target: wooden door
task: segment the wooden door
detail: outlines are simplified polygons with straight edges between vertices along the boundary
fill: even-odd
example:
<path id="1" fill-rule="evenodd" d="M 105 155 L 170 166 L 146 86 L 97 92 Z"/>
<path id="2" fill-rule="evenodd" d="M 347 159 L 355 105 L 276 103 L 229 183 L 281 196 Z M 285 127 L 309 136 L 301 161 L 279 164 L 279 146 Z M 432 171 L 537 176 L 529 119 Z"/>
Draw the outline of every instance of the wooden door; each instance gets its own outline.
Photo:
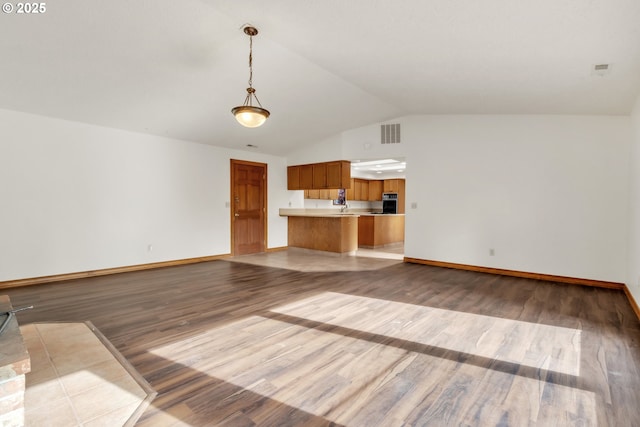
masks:
<path id="1" fill-rule="evenodd" d="M 231 210 L 232 256 L 264 252 L 266 247 L 266 182 L 267 164 L 242 161 L 231 159 Z"/>

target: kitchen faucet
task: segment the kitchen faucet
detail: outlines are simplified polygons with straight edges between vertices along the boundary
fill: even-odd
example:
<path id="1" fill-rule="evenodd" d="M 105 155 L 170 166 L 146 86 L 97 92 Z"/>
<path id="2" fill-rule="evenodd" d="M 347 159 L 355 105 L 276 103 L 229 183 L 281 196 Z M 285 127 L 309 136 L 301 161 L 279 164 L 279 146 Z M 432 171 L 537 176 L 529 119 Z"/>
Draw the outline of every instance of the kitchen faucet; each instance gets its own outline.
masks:
<path id="1" fill-rule="evenodd" d="M 340 209 L 341 214 L 342 213 L 346 211 L 348 207 L 347 203 L 346 205 L 346 200 L 345 203 Z"/>

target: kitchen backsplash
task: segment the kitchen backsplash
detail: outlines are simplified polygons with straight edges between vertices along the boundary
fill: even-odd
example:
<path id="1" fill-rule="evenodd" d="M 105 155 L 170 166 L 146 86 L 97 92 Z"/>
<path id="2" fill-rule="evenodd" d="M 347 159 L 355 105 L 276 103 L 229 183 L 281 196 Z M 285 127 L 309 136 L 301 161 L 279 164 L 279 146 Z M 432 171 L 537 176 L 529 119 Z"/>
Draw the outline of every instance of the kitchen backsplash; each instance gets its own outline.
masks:
<path id="1" fill-rule="evenodd" d="M 339 205 L 333 205 L 331 200 L 319 199 L 304 199 L 304 208 L 309 209 L 322 208 L 320 209 L 333 208 L 339 209 L 342 207 Z M 351 201 L 347 200 L 347 204 L 349 208 L 358 209 L 368 209 L 375 210 L 377 209 L 382 210 L 382 201 Z"/>

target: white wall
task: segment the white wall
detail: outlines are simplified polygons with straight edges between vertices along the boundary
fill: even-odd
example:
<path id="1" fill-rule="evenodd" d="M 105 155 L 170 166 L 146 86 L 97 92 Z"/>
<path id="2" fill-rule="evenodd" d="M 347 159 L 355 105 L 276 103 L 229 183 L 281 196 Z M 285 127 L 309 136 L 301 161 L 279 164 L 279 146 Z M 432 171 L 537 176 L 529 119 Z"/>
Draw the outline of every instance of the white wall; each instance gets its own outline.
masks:
<path id="1" fill-rule="evenodd" d="M 402 126 L 402 144 L 380 145 L 379 123 L 341 133 L 343 159 L 377 159 L 391 157 L 405 157 L 407 162 L 406 202 L 407 206 L 405 253 L 408 257 L 605 281 L 625 282 L 627 278 L 629 203 L 629 161 L 631 119 L 623 116 L 570 116 L 510 115 L 455 116 L 435 115 L 402 117 L 392 121 Z M 309 152 L 296 154 L 299 160 L 317 154 Z M 638 262 L 634 278 L 640 276 L 640 262 Z M 635 200 L 640 205 L 640 193 Z M 331 146 L 332 152 L 341 151 Z"/>
<path id="2" fill-rule="evenodd" d="M 629 211 L 629 199 L 631 118 L 622 116 L 461 115 L 404 116 L 389 122 L 402 124 L 402 144 L 380 145 L 379 124 L 353 129 L 329 140 L 342 142 L 341 150 L 333 144 L 320 144 L 312 150 L 296 152 L 296 160 L 314 161 L 320 147 L 331 147 L 322 153 L 322 160 L 337 159 L 327 154 L 341 152 L 344 159 L 378 159 L 390 157 L 405 157 L 407 162 L 405 256 L 416 258 L 579 278 L 620 282 L 627 282 L 629 215 L 639 216 Z M 640 214 L 640 177 L 636 178 L 636 212 Z M 633 277 L 640 281 L 640 261 L 636 261 Z M 640 255 L 640 231 L 636 231 L 635 250 Z M 635 123 L 637 132 L 640 113 L 636 107 Z M 636 169 L 640 169 L 640 155 L 636 153 Z"/>
<path id="3" fill-rule="evenodd" d="M 288 165 L 293 165 L 315 163 L 336 160 L 350 160 L 347 158 L 343 158 L 342 145 L 342 140 L 341 135 L 335 135 L 310 145 L 306 145 L 302 148 L 295 150 L 287 154 L 287 161 Z"/>
<path id="4" fill-rule="evenodd" d="M 371 125 L 350 130 L 342 134 L 343 148 L 343 157 L 347 160 L 374 160 L 390 158 L 406 157 L 407 141 L 405 133 L 406 124 L 403 118 L 398 118 L 387 123 L 399 123 L 401 126 L 401 137 L 402 143 L 398 144 L 381 144 L 380 124 Z"/>
<path id="5" fill-rule="evenodd" d="M 634 108 L 631 115 L 631 120 L 633 129 L 630 161 L 631 165 L 630 195 L 629 214 L 629 272 L 627 282 L 627 286 L 637 303 L 640 304 L 640 94 L 636 100 Z"/>
<path id="6" fill-rule="evenodd" d="M 572 277 L 621 282 L 626 280 L 630 122 L 629 117 L 581 116 L 420 116 L 406 119 L 403 131 L 407 152 L 407 208 L 405 256 L 417 258 Z M 409 209 L 412 202 L 417 204 L 417 209 Z M 490 256 L 490 248 L 495 249 L 495 256 Z"/>
<path id="7" fill-rule="evenodd" d="M 290 195 L 286 188 L 286 160 L 281 158 L 99 127 L 0 109 L 0 281 L 230 253 L 230 213 L 225 204 L 230 198 L 230 158 L 268 163 L 268 247 L 287 246 L 286 219 L 278 216 L 278 209 L 287 205 Z"/>
<path id="8" fill-rule="evenodd" d="M 287 245 L 286 219 L 278 216 L 279 207 L 303 207 L 302 192 L 286 190 L 286 164 L 342 159 L 406 156 L 407 160 L 407 210 L 406 255 L 411 257 L 592 279 L 627 282 L 639 301 L 640 251 L 640 174 L 629 175 L 632 123 L 635 130 L 633 170 L 640 170 L 640 107 L 636 104 L 633 117 L 516 116 L 419 116 L 402 118 L 403 143 L 396 146 L 378 146 L 378 124 L 346 132 L 287 159 L 98 127 L 0 109 L 0 281 L 229 253 L 230 249 L 229 200 L 229 158 L 269 163 L 269 233 L 268 248 Z M 489 248 L 495 248 L 495 256 L 489 256 Z"/>

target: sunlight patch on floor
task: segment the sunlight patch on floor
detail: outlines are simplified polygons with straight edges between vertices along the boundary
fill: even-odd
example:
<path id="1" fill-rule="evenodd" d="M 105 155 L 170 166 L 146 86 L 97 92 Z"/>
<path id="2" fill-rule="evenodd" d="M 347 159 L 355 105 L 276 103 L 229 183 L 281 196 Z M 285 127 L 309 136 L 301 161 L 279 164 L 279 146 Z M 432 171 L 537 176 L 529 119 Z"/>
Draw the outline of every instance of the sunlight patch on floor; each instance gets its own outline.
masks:
<path id="1" fill-rule="evenodd" d="M 430 410 L 416 415 L 413 411 L 426 399 L 433 399 L 434 414 L 449 405 L 450 389 L 459 390 L 458 384 L 464 384 L 464 396 L 485 402 L 455 422 L 473 425 L 474 417 L 499 424 L 507 413 L 509 425 L 527 425 L 541 414 L 553 413 L 562 418 L 587 420 L 585 425 L 593 425 L 595 414 L 595 394 L 591 391 L 546 381 L 546 371 L 578 376 L 580 357 L 580 330 L 550 326 L 330 292 L 322 294 L 276 308 L 262 315 L 251 316 L 181 341 L 153 349 L 152 353 L 238 387 L 234 395 L 246 392 L 253 393 L 341 424 L 353 426 L 372 425 L 371 414 L 377 414 L 376 423 L 392 425 L 400 420 L 418 422 L 430 416 Z M 512 370 L 493 369 L 463 361 L 460 354 L 497 360 L 514 365 Z M 482 391 L 490 383 L 514 384 L 498 393 L 484 396 Z M 380 413 L 379 403 L 400 402 Z M 444 357 L 433 348 L 446 351 Z M 225 405 L 223 400 L 211 405 Z M 520 366 L 528 373 L 521 374 Z"/>
<path id="2" fill-rule="evenodd" d="M 580 376 L 580 358 L 581 330 L 574 329 L 436 308 L 332 292 L 327 292 L 274 309 L 273 312 L 399 339 L 524 366 L 576 376 Z"/>

